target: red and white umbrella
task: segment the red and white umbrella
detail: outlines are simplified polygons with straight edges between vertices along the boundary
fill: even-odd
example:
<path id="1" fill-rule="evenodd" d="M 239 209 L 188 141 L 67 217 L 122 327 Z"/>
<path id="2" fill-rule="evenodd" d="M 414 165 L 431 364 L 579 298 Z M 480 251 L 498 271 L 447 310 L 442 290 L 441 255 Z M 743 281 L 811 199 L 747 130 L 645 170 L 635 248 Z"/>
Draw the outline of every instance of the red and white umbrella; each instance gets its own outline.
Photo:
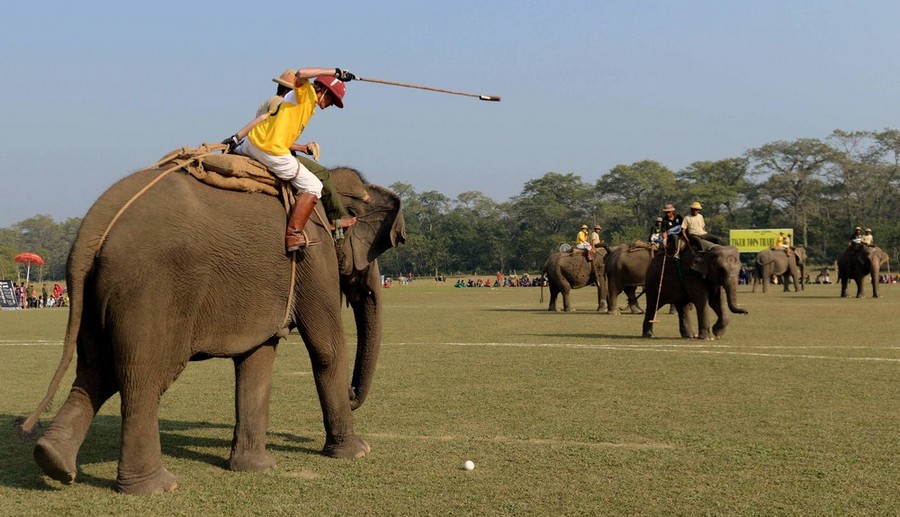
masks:
<path id="1" fill-rule="evenodd" d="M 14 261 L 26 265 L 26 286 L 30 281 L 30 269 L 32 264 L 41 266 L 45 264 L 44 260 L 38 255 L 34 253 L 29 252 L 25 252 L 17 255 L 13 257 Z"/>

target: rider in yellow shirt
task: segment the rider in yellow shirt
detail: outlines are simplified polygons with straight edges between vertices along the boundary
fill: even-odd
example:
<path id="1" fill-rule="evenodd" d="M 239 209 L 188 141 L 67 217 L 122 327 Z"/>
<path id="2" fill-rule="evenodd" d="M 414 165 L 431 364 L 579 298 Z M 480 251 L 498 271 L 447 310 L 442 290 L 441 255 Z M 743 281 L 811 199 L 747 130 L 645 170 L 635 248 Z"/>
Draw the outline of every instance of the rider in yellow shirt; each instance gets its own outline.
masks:
<path id="1" fill-rule="evenodd" d="M 290 153 L 291 146 L 299 137 L 315 113 L 315 108 L 325 109 L 333 104 L 342 109 L 346 83 L 356 78 L 352 73 L 340 69 L 306 68 L 297 71 L 294 78 L 293 89 L 285 95 L 284 99 L 273 111 L 262 114 L 230 138 L 223 141 L 234 148 L 235 153 L 251 157 L 261 162 L 277 177 L 290 182 L 299 193 L 288 222 L 285 238 L 286 251 L 290 252 L 319 242 L 309 242 L 302 231 L 322 193 L 322 182 Z"/>

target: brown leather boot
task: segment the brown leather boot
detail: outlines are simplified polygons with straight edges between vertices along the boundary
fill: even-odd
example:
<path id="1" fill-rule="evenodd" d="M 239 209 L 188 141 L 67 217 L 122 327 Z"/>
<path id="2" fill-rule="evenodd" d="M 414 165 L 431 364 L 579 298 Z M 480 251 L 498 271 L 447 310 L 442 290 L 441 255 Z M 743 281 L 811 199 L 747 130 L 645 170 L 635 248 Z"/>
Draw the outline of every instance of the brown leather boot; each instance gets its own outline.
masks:
<path id="1" fill-rule="evenodd" d="M 287 225 L 285 237 L 285 246 L 287 252 L 292 252 L 304 247 L 320 243 L 322 241 L 315 239 L 308 239 L 303 230 L 311 214 L 315 208 L 318 199 L 313 193 L 303 192 L 297 199 L 294 205 Z"/>

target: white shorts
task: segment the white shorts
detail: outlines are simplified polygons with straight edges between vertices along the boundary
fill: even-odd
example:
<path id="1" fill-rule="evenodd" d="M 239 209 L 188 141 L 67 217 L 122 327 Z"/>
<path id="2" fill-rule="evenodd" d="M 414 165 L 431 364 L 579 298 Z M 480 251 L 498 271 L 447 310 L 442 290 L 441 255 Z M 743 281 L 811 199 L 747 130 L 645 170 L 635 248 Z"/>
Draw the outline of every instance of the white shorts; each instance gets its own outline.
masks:
<path id="1" fill-rule="evenodd" d="M 244 138 L 234 152 L 257 160 L 267 167 L 270 172 L 282 180 L 289 181 L 294 188 L 301 192 L 309 192 L 314 194 L 317 198 L 321 198 L 323 185 L 320 180 L 292 155 L 271 155 L 261 150 L 252 144 L 248 138 Z"/>

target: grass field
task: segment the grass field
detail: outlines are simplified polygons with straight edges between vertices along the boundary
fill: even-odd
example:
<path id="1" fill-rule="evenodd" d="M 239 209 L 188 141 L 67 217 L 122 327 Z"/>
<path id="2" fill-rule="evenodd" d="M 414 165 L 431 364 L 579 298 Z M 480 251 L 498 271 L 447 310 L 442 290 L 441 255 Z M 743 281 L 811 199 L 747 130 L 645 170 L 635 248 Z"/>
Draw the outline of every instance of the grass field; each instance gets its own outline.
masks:
<path id="1" fill-rule="evenodd" d="M 356 415 L 356 429 L 372 446 L 372 455 L 357 461 L 332 460 L 317 454 L 325 438 L 306 351 L 295 333 L 279 347 L 268 442 L 279 468 L 266 473 L 235 473 L 224 470 L 233 426 L 233 377 L 231 361 L 215 360 L 191 364 L 164 397 L 160 414 L 164 463 L 180 481 L 176 492 L 150 497 L 126 497 L 114 492 L 119 435 L 118 399 L 110 400 L 96 419 L 80 452 L 78 482 L 66 487 L 43 476 L 31 458 L 32 444 L 20 443 L 12 433 L 13 418 L 31 411 L 43 394 L 59 359 L 67 312 L 63 309 L 0 311 L 0 424 L 5 429 L 0 464 L 0 515 L 576 515 L 900 515 L 900 287 L 882 286 L 882 299 L 840 299 L 838 286 L 811 285 L 803 293 L 752 293 L 742 286 L 738 300 L 751 314 L 735 315 L 724 339 L 706 342 L 679 339 L 675 315 L 662 314 L 653 340 L 640 339 L 642 316 L 595 314 L 595 292 L 588 288 L 574 292 L 575 313 L 547 313 L 536 288 L 458 289 L 427 280 L 386 290 L 384 343 L 373 393 Z M 50 415 L 60 406 L 74 373 L 74 363 Z M 354 343 L 351 311 L 344 309 L 349 343 Z M 467 458 L 476 462 L 473 472 L 461 469 Z"/>

